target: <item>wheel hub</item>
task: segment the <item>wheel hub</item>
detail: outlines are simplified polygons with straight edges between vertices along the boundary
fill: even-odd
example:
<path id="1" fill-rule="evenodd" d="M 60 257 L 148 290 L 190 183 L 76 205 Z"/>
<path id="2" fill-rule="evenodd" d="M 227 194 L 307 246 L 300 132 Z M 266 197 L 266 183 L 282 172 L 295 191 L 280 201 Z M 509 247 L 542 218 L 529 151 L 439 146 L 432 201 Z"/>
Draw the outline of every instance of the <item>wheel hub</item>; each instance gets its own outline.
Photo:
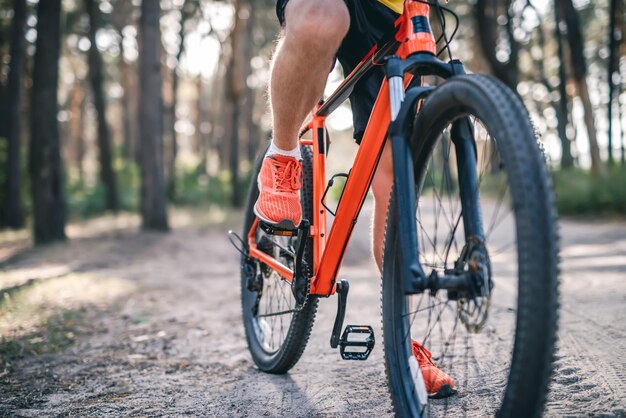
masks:
<path id="1" fill-rule="evenodd" d="M 467 291 L 460 295 L 457 300 L 457 313 L 461 321 L 469 332 L 479 333 L 487 322 L 493 286 L 491 278 L 491 269 L 489 257 L 485 246 L 482 240 L 475 239 L 470 241 L 466 247 L 467 251 L 463 251 L 466 255 L 457 262 L 457 266 L 462 263 L 468 278 L 468 286 Z"/>

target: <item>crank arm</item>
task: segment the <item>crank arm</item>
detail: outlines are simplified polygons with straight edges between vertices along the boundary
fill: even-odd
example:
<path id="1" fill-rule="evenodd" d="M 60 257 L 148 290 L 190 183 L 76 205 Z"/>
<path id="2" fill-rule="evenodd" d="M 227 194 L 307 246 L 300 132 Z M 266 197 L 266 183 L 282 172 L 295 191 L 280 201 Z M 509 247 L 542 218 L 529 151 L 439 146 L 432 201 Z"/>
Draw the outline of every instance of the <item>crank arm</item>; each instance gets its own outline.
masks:
<path id="1" fill-rule="evenodd" d="M 309 220 L 303 219 L 298 228 L 296 246 L 296 250 L 293 276 L 293 280 L 291 284 L 293 294 L 297 304 L 299 305 L 303 305 L 308 295 L 308 278 L 304 270 L 304 252 L 307 240 L 309 236 L 310 228 Z"/>

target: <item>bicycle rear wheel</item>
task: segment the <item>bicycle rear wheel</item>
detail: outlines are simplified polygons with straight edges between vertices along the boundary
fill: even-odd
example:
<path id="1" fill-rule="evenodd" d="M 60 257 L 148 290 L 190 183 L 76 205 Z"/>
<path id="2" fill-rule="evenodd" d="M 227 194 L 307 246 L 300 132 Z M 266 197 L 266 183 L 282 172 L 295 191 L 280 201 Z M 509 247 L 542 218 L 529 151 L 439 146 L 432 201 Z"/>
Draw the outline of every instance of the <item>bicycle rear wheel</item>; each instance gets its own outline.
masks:
<path id="1" fill-rule="evenodd" d="M 480 262 L 483 270 L 488 273 L 494 286 L 488 297 L 470 297 L 444 291 L 406 295 L 404 290 L 395 197 L 390 200 L 383 265 L 382 302 L 386 369 L 395 412 L 400 416 L 452 416 L 472 414 L 478 416 L 538 416 L 542 413 L 551 372 L 557 325 L 558 289 L 558 250 L 555 207 L 547 170 L 526 111 L 517 97 L 496 80 L 485 76 L 458 76 L 444 83 L 427 98 L 414 122 L 413 131 L 416 195 L 416 212 L 419 260 L 427 276 L 432 272 L 469 271 L 473 263 Z M 479 201 L 473 203 L 481 208 L 486 254 L 482 259 L 473 257 L 473 242 L 465 237 L 460 195 L 467 182 L 459 180 L 456 149 L 451 137 L 451 123 L 467 116 L 473 131 Z M 419 378 L 411 368 L 411 339 L 420 343 L 432 352 L 434 363 L 454 379 L 459 394 L 445 399 L 426 399 L 419 396 Z"/>
<path id="2" fill-rule="evenodd" d="M 305 349 L 313 325 L 318 302 L 317 298 L 310 296 L 302 306 L 297 305 L 289 284 L 268 266 L 255 260 L 242 256 L 241 263 L 241 291 L 244 326 L 249 349 L 255 363 L 262 371 L 278 374 L 285 373 L 296 364 Z M 282 237 L 269 235 L 257 228 L 255 240 L 259 249 L 268 253 L 285 265 L 293 269 L 296 237 Z M 312 219 L 312 153 L 310 147 L 301 147 L 303 162 L 303 184 L 301 190 L 301 201 L 304 219 Z M 247 237 L 256 217 L 252 211 L 259 193 L 256 181 L 268 145 L 262 151 L 256 163 L 248 195 L 243 236 Z M 312 240 L 308 238 L 304 254 L 306 275 L 311 278 L 313 262 Z"/>

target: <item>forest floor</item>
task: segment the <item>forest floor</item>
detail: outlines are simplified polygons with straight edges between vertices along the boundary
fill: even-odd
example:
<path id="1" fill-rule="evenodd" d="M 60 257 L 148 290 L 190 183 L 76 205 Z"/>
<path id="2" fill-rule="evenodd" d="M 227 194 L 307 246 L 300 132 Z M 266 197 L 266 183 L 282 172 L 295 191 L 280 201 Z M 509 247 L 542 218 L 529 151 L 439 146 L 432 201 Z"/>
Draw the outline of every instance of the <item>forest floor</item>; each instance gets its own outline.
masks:
<path id="1" fill-rule="evenodd" d="M 238 258 L 225 236 L 229 227 L 239 229 L 240 214 L 217 210 L 174 210 L 171 234 L 138 232 L 138 219 L 132 215 L 108 216 L 70 225 L 68 229 L 69 241 L 42 248 L 32 248 L 27 231 L 0 234 L 0 416 L 307 416 L 388 416 L 392 414 L 383 366 L 380 332 L 379 277 L 371 259 L 366 216 L 360 221 L 340 275 L 351 280 L 351 288 L 346 323 L 368 323 L 375 326 L 378 344 L 368 362 L 345 362 L 328 345 L 336 304 L 335 300 L 322 300 L 311 340 L 299 363 L 287 375 L 275 376 L 257 371 L 248 352 L 241 319 Z M 626 222 L 561 221 L 562 255 L 561 317 L 557 361 L 546 410 L 546 416 L 626 416 Z"/>

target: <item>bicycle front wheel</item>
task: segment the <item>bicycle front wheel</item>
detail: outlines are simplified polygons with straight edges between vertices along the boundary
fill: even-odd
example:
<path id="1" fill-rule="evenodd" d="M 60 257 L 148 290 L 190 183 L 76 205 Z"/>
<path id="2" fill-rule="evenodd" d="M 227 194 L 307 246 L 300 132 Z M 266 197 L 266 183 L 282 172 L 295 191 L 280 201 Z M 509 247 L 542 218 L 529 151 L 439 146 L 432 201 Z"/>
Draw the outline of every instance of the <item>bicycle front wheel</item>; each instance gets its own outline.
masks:
<path id="1" fill-rule="evenodd" d="M 547 393 L 556 336 L 558 295 L 556 212 L 548 172 L 527 113 L 519 99 L 498 81 L 485 76 L 472 75 L 455 77 L 445 82 L 428 96 L 415 119 L 413 129 L 416 196 L 416 218 L 419 260 L 427 276 L 432 273 L 467 272 L 478 262 L 493 284 L 492 290 L 480 297 L 443 290 L 407 295 L 404 290 L 395 199 L 392 195 L 389 207 L 383 265 L 382 302 L 386 369 L 395 412 L 400 416 L 513 416 L 528 417 L 541 415 Z M 469 121 L 474 140 L 472 145 L 478 192 L 471 204 L 479 207 L 484 238 L 480 257 L 474 257 L 475 242 L 466 235 L 460 197 L 469 184 L 459 177 L 462 157 L 453 140 L 452 125 L 459 120 Z M 454 379 L 458 394 L 445 399 L 425 399 L 410 348 L 413 340 L 432 352 L 435 364 Z"/>

